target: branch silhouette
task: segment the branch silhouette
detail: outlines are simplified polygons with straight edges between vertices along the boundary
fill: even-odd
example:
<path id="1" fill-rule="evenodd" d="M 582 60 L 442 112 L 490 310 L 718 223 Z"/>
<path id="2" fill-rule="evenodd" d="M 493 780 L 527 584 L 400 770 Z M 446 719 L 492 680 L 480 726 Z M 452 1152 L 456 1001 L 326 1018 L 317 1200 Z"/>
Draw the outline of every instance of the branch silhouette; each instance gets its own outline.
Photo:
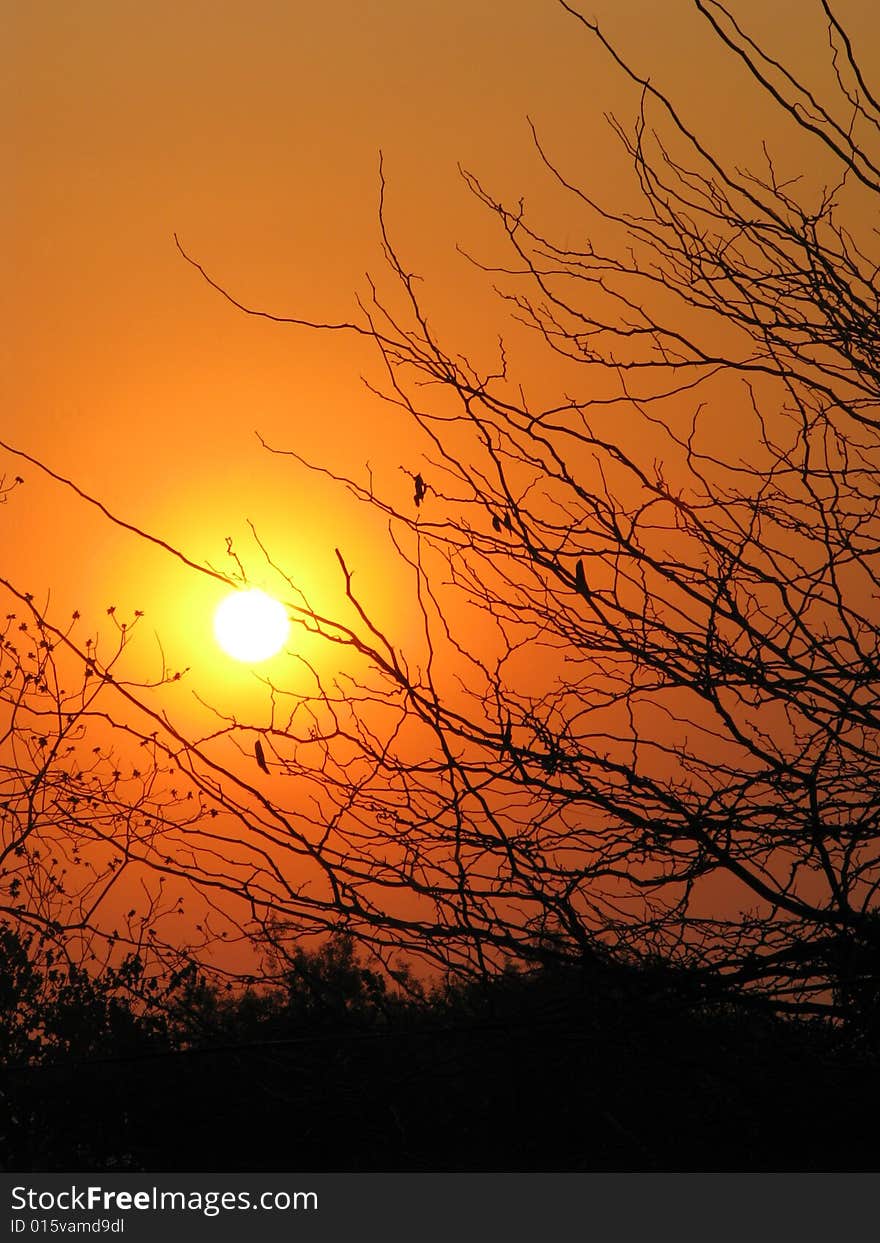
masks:
<path id="1" fill-rule="evenodd" d="M 296 938 L 342 928 L 390 969 L 404 955 L 456 976 L 495 973 L 505 964 L 660 958 L 780 1011 L 877 1021 L 880 731 L 878 316 L 876 236 L 862 207 L 880 191 L 876 146 L 880 113 L 844 28 L 822 0 L 832 73 L 828 99 L 821 103 L 794 71 L 760 48 L 721 3 L 693 5 L 797 139 L 818 145 L 837 179 L 813 187 L 786 179 L 764 147 L 760 173 L 742 170 L 712 151 L 668 95 L 571 4 L 561 5 L 642 93 L 632 126 L 611 119 L 640 195 L 638 212 L 603 205 L 559 164 L 533 125 L 536 156 L 582 217 L 579 249 L 462 169 L 464 184 L 496 222 L 511 259 L 490 271 L 518 332 L 531 331 L 571 386 L 544 403 L 527 402 L 510 341 L 483 365 L 436 338 L 418 286 L 385 225 L 385 175 L 380 163 L 379 226 L 399 311 L 371 279 L 358 322 L 325 323 L 256 311 L 234 296 L 174 239 L 185 260 L 239 311 L 319 331 L 349 330 L 374 342 L 382 380 L 368 387 L 407 417 L 425 452 L 401 491 L 399 461 L 364 481 L 263 439 L 266 450 L 336 481 L 388 524 L 388 553 L 416 599 L 419 635 L 405 643 L 385 626 L 339 550 L 346 621 L 316 613 L 296 588 L 293 621 L 339 656 L 334 678 L 309 665 L 310 691 L 270 685 L 270 725 L 222 720 L 213 735 L 190 740 L 153 711 L 146 718 L 156 759 L 185 778 L 199 815 L 175 824 L 173 850 L 146 834 L 137 838 L 140 864 L 193 886 L 211 902 L 243 902 L 242 929 L 277 953 Z M 103 511 L 110 520 L 204 573 L 186 554 L 126 522 L 38 461 L 4 444 Z M 132 714 L 146 708 L 141 691 L 110 682 Z M 40 888 L 32 889 L 27 919 L 40 909 Z M 67 734 L 59 724 L 51 759 Z"/>

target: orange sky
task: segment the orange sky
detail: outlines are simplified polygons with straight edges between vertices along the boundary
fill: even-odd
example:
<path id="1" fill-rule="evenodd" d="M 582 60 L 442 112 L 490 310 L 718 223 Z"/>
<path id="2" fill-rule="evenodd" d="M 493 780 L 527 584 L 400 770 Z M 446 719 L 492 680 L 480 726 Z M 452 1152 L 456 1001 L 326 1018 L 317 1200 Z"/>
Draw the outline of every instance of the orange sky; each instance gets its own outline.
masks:
<path id="1" fill-rule="evenodd" d="M 192 559 L 222 566 L 228 534 L 259 581 L 261 559 L 247 539 L 248 518 L 280 562 L 320 604 L 340 605 L 341 587 L 333 550 L 338 545 L 388 619 L 406 626 L 406 607 L 394 597 L 374 525 L 338 489 L 261 450 L 254 434 L 356 473 L 367 459 L 403 497 L 411 485 L 398 465 L 418 467 L 401 417 L 364 392 L 358 376 L 380 377 L 375 356 L 361 343 L 246 318 L 211 291 L 175 251 L 173 233 L 232 293 L 251 306 L 318 319 L 350 318 L 367 270 L 385 280 L 376 216 L 378 149 L 384 149 L 390 231 L 409 264 L 425 276 L 425 302 L 451 349 L 487 352 L 503 324 L 486 279 L 455 253 L 456 241 L 492 262 L 501 257 L 491 220 L 468 195 L 455 170 L 460 161 L 500 194 L 524 196 L 576 242 L 578 227 L 535 156 L 525 119 L 529 114 L 562 164 L 615 207 L 628 193 L 628 171 L 602 113 L 633 118 L 636 101 L 601 51 L 552 0 L 347 0 L 325 7 L 280 0 L 133 4 L 98 0 L 7 5 L 2 21 L 5 190 L 0 205 L 5 250 L 0 435 L 79 483 L 122 516 L 182 547 Z M 40 598 L 50 590 L 61 613 L 75 606 L 104 629 L 106 605 L 144 610 L 144 659 L 155 660 L 157 631 L 171 667 L 193 665 L 196 688 L 223 707 L 251 702 L 252 678 L 214 652 L 210 620 L 218 589 L 121 533 L 25 465 L 0 455 L 0 470 L 25 475 L 26 485 L 0 514 L 4 574 Z M 686 1 L 591 0 L 589 7 L 639 66 L 681 100 L 708 139 L 746 163 L 759 155 L 765 119 Z M 735 5 L 755 33 L 794 61 L 808 63 L 825 41 L 821 21 L 806 22 L 807 0 Z M 877 45 L 880 21 L 870 0 L 839 6 L 861 50 Z"/>
<path id="2" fill-rule="evenodd" d="M 492 257 L 495 234 L 456 176 L 457 160 L 480 173 L 492 187 L 542 205 L 559 221 L 559 201 L 531 149 L 525 114 L 592 189 L 619 198 L 627 175 L 601 114 L 632 115 L 633 101 L 598 50 L 551 0 L 351 4 L 324 7 L 277 2 L 122 5 L 112 0 L 11 6 L 3 18 L 6 189 L 0 207 L 6 252 L 2 376 L 3 435 L 73 478 L 127 517 L 220 564 L 227 533 L 244 542 L 249 517 L 288 567 L 316 585 L 326 570 L 335 582 L 334 545 L 360 552 L 350 506 L 286 462 L 268 460 L 253 433 L 359 469 L 367 456 L 393 473 L 401 453 L 402 423 L 360 389 L 358 374 L 376 365 L 363 345 L 246 319 L 208 290 L 174 250 L 173 232 L 224 284 L 252 306 L 317 317 L 348 317 L 365 270 L 382 275 L 376 216 L 378 147 L 385 151 L 390 226 L 410 264 L 427 276 L 426 295 L 436 319 L 460 349 L 488 347 L 501 323 L 484 279 L 454 253 L 455 242 Z M 191 611 L 178 630 L 181 578 L 169 564 L 108 530 L 28 471 L 28 488 L 3 515 L 9 571 L 87 611 L 115 603 L 145 609 L 183 664 L 208 632 Z M 591 7 L 641 64 L 693 105 L 707 134 L 753 155 L 756 143 L 736 71 L 725 77 L 711 41 L 687 4 L 625 0 Z M 810 32 L 802 3 L 755 4 L 737 8 L 784 45 L 823 40 L 820 22 Z M 870 34 L 871 4 L 846 5 L 852 29 Z"/>

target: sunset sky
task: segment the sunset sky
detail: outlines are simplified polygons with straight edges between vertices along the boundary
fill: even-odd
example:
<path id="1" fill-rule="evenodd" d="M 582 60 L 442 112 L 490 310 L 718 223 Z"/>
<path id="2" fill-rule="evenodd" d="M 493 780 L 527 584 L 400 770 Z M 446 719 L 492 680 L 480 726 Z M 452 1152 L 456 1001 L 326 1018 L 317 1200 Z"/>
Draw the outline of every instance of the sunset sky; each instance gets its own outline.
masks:
<path id="1" fill-rule="evenodd" d="M 249 521 L 270 555 L 318 610 L 350 621 L 334 549 L 341 548 L 361 598 L 403 651 L 420 636 L 411 577 L 389 549 L 385 522 L 335 484 L 261 448 L 256 436 L 363 481 L 368 461 L 379 491 L 406 508 L 424 448 L 400 413 L 363 389 L 361 377 L 381 383 L 381 360 L 365 341 L 248 318 L 212 290 L 175 248 L 174 236 L 213 277 L 249 307 L 316 320 L 354 319 L 370 273 L 392 307 L 401 303 L 383 258 L 377 217 L 379 149 L 387 178 L 386 225 L 406 265 L 425 278 L 419 288 L 433 326 L 447 348 L 486 366 L 502 330 L 517 349 L 516 375 L 537 397 L 565 391 L 510 322 L 486 275 L 456 253 L 457 242 L 489 266 L 510 262 L 493 220 L 465 189 L 456 167 L 461 164 L 573 246 L 584 245 L 584 223 L 542 166 L 531 141 L 527 116 L 560 166 L 613 209 L 636 205 L 630 169 L 604 114 L 632 122 L 639 98 L 586 33 L 553 2 L 344 5 L 328 9 L 282 3 L 132 5 L 95 1 L 81 5 L 14 6 L 5 18 L 7 153 L 11 190 L 0 202 L 7 250 L 2 436 L 103 502 L 115 514 L 180 548 L 191 560 L 232 572 L 224 544 L 230 535 L 254 585 L 292 599 L 250 536 Z M 192 671 L 165 692 L 161 707 L 185 734 L 210 732 L 218 723 L 203 705 L 261 730 L 270 720 L 263 676 L 294 694 L 313 689 L 309 673 L 286 654 L 259 666 L 240 665 L 218 650 L 211 619 L 224 589 L 111 524 L 29 463 L 0 454 L 0 470 L 26 479 L 3 509 L 4 574 L 63 625 L 74 608 L 82 614 L 79 633 L 113 643 L 116 618 L 144 612 L 126 669 L 149 679 L 165 669 Z M 771 116 L 686 2 L 660 6 L 631 0 L 602 4 L 596 14 L 638 68 L 666 87 L 708 140 L 741 163 L 756 162 Z M 757 37 L 807 66 L 821 63 L 823 23 L 793 22 L 804 6 L 741 6 Z M 349 657 L 294 630 L 288 646 L 330 679 Z M 543 694 L 541 654 L 530 650 L 521 660 L 521 687 Z M 864 49 L 875 18 L 867 3 L 848 7 L 851 30 Z M 246 734 L 238 751 L 223 753 L 249 782 L 255 771 Z M 799 174 L 798 144 L 780 137 L 779 172 Z M 303 787 L 277 779 L 277 797 L 297 802 Z M 717 424 L 726 450 L 737 427 L 727 416 Z M 626 415 L 618 409 L 610 436 L 626 441 Z"/>
<path id="2" fill-rule="evenodd" d="M 864 68 L 834 73 L 822 0 L 565 0 L 598 25 L 636 78 L 557 0 L 0 0 L 3 295 L 0 364 L 0 949 L 15 942 L 50 982 L 85 969 L 150 1006 L 199 1005 L 200 971 L 237 985 L 306 980 L 302 949 L 331 952 L 308 986 L 347 1005 L 345 953 L 370 966 L 374 1003 L 441 981 L 470 1010 L 472 987 L 510 969 L 548 978 L 547 1011 L 558 1009 L 554 968 L 568 964 L 609 983 L 607 1076 L 565 1036 L 578 1083 L 598 1106 L 626 1078 L 638 1118 L 642 1051 L 607 967 L 633 968 L 656 1054 L 659 1118 L 697 1116 L 709 1080 L 725 1081 L 712 1124 L 738 1107 L 734 1024 L 722 1074 L 694 1071 L 686 1044 L 669 1076 L 652 1015 L 669 982 L 697 1044 L 713 1047 L 707 1015 L 780 1016 L 848 1024 L 876 1062 L 880 941 L 878 523 L 880 12 L 879 0 L 830 0 Z M 755 61 L 784 76 L 804 113 L 796 121 L 755 82 Z M 699 12 L 727 2 L 742 26 L 740 60 Z M 557 1095 L 580 1146 L 581 1113 L 537 1075 L 535 1097 Z M 394 343 L 384 356 L 367 329 L 369 309 Z M 506 1040 L 506 993 L 484 1027 Z M 839 1090 L 826 1118 L 852 1141 Z M 262 609 L 271 637 L 253 633 L 241 610 Z M 251 590 L 216 610 L 242 576 Z"/>
<path id="3" fill-rule="evenodd" d="M 353 509 L 340 492 L 261 450 L 254 435 L 357 472 L 368 458 L 405 492 L 409 485 L 399 466 L 406 435 L 397 415 L 363 392 L 358 375 L 378 376 L 377 361 L 363 343 L 245 318 L 210 290 L 174 249 L 173 234 L 228 289 L 249 306 L 319 319 L 350 318 L 367 270 L 386 285 L 377 224 L 378 150 L 385 152 L 389 229 L 409 265 L 424 276 L 425 302 L 451 345 L 480 354 L 504 325 L 485 278 L 454 252 L 457 241 L 489 262 L 501 255 L 491 222 L 457 177 L 456 162 L 478 173 L 493 190 L 546 208 L 549 222 L 563 222 L 565 209 L 531 147 L 527 114 L 563 164 L 613 204 L 627 194 L 627 170 L 602 113 L 633 117 L 636 98 L 572 18 L 549 0 L 309 5 L 290 3 L 87 3 L 8 6 L 3 18 L 6 192 L 0 205 L 6 253 L 3 346 L 3 436 L 102 499 L 113 510 L 219 567 L 228 534 L 253 568 L 245 520 L 250 519 L 283 565 L 313 591 L 338 586 L 334 545 L 369 564 Z M 6 569 L 13 579 L 39 594 L 50 587 L 59 606 L 99 614 L 108 603 L 146 610 L 149 627 L 161 631 L 171 663 L 191 663 L 203 649 L 217 590 L 113 530 L 31 469 L 4 458 L 7 474 L 23 473 L 28 483 L 3 514 Z M 755 155 L 758 122 L 744 105 L 737 68 L 721 72 L 717 50 L 688 4 L 629 0 L 590 7 L 638 64 L 693 108 L 706 135 L 746 158 Z M 760 35 L 821 48 L 822 25 L 793 20 L 803 3 L 738 5 Z M 872 5 L 847 5 L 852 30 L 870 34 Z"/>

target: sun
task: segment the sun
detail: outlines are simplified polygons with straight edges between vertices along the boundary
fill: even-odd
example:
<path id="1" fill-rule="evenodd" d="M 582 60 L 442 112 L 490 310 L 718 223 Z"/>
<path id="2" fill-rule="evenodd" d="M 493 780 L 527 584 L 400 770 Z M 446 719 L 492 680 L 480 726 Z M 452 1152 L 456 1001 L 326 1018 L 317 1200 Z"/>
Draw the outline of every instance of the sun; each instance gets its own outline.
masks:
<path id="1" fill-rule="evenodd" d="M 281 603 L 258 589 L 236 590 L 221 601 L 214 614 L 214 632 L 220 647 L 230 656 L 242 662 L 256 663 L 267 659 L 279 652 L 288 636 L 290 625 L 286 611 Z"/>

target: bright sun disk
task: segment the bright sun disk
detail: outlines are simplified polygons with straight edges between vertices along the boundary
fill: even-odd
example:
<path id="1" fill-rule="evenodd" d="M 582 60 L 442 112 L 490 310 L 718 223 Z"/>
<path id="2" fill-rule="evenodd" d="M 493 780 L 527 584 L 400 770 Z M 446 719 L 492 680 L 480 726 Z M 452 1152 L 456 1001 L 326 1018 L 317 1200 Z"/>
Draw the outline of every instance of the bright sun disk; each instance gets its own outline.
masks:
<path id="1" fill-rule="evenodd" d="M 253 663 L 263 661 L 274 655 L 281 649 L 289 633 L 289 619 L 282 604 L 257 588 L 232 592 L 221 601 L 214 614 L 214 632 L 220 647 L 229 655 L 238 661 Z"/>

